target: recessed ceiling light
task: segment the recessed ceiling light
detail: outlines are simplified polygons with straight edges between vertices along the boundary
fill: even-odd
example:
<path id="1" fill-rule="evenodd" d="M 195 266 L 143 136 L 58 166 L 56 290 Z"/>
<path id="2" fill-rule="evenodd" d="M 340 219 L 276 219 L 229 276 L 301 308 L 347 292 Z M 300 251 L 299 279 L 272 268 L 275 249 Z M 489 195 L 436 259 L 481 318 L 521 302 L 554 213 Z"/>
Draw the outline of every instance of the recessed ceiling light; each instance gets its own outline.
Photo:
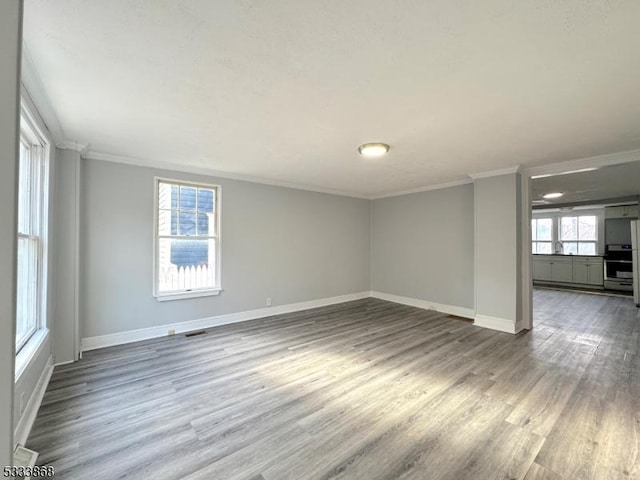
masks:
<path id="1" fill-rule="evenodd" d="M 383 156 L 388 152 L 390 148 L 389 145 L 382 143 L 367 143 L 358 147 L 358 152 L 364 157 L 371 158 L 375 158 Z"/>
<path id="2" fill-rule="evenodd" d="M 554 193 L 550 193 L 543 195 L 544 200 L 545 199 L 553 199 L 558 198 L 563 196 L 563 193 L 559 192 L 552 192 Z"/>

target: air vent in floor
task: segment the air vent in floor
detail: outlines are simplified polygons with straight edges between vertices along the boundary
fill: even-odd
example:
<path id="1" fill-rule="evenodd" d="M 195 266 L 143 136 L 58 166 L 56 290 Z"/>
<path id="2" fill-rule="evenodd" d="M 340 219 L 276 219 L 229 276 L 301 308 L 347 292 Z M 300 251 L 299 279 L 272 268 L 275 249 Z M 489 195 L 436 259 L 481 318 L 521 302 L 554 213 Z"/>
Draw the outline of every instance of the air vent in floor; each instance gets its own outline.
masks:
<path id="1" fill-rule="evenodd" d="M 185 334 L 186 337 L 192 337 L 202 335 L 206 333 L 206 331 L 201 331 L 193 332 Z"/>

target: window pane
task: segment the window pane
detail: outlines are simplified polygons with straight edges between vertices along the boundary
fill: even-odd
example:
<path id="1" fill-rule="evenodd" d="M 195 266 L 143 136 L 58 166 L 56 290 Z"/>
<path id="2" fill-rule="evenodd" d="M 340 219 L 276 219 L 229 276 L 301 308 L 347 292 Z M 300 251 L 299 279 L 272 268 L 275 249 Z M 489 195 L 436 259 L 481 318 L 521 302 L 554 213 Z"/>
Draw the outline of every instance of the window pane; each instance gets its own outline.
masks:
<path id="1" fill-rule="evenodd" d="M 564 242 L 563 245 L 563 253 L 566 254 L 578 254 L 578 246 L 577 242 Z"/>
<path id="2" fill-rule="evenodd" d="M 188 212 L 180 211 L 179 214 L 179 224 L 178 235 L 196 235 L 196 214 Z"/>
<path id="3" fill-rule="evenodd" d="M 536 242 L 537 248 L 536 247 L 537 252 L 535 253 L 546 254 L 551 254 L 552 252 L 552 246 L 551 242 Z"/>
<path id="4" fill-rule="evenodd" d="M 16 322 L 16 347 L 20 348 L 35 331 L 37 324 L 38 300 L 38 272 L 37 267 L 38 239 L 19 237 L 18 242 L 17 279 L 17 299 Z"/>
<path id="5" fill-rule="evenodd" d="M 169 239 L 160 239 L 158 253 L 158 277 L 159 281 L 158 292 L 164 292 L 194 289 L 211 288 L 215 286 L 215 240 Z"/>
<path id="6" fill-rule="evenodd" d="M 159 183 L 158 190 L 158 209 L 170 210 L 173 206 L 173 201 L 172 190 L 174 186 L 166 183 Z"/>
<path id="7" fill-rule="evenodd" d="M 577 240 L 577 217 L 561 217 L 561 240 Z M 565 246 L 565 254 L 567 252 Z"/>
<path id="8" fill-rule="evenodd" d="M 552 219 L 548 218 L 543 219 L 537 219 L 537 240 L 541 240 L 550 241 L 552 240 Z"/>
<path id="9" fill-rule="evenodd" d="M 31 227 L 32 223 L 30 214 L 32 214 L 31 202 L 32 188 L 31 184 L 32 180 L 31 165 L 29 149 L 24 143 L 20 142 L 19 180 L 18 189 L 18 233 L 31 234 Z"/>
<path id="10" fill-rule="evenodd" d="M 197 235 L 212 235 L 216 232 L 213 231 L 215 227 L 213 220 L 213 215 L 205 213 L 197 213 Z"/>
<path id="11" fill-rule="evenodd" d="M 159 210 L 158 227 L 158 234 L 163 236 L 167 235 L 171 235 L 173 233 L 172 228 L 172 210 Z"/>
<path id="12" fill-rule="evenodd" d="M 196 208 L 196 188 L 187 186 L 180 186 L 180 200 L 179 209 L 182 211 L 188 211 L 193 212 Z"/>
<path id="13" fill-rule="evenodd" d="M 532 219 L 531 221 L 532 241 L 536 242 L 535 241 L 537 238 L 537 221 L 536 219 Z M 532 253 L 536 253 L 535 251 Z M 535 248 L 535 243 L 534 246 Z"/>
<path id="14" fill-rule="evenodd" d="M 579 219 L 579 226 L 578 230 L 579 236 L 578 240 L 597 240 L 596 221 L 597 216 L 580 216 Z"/>
<path id="15" fill-rule="evenodd" d="M 578 246 L 579 254 L 588 255 L 595 255 L 596 253 L 596 243 L 594 242 L 580 242 Z"/>
<path id="16" fill-rule="evenodd" d="M 212 213 L 214 210 L 214 192 L 212 189 L 198 188 L 198 212 L 207 212 Z"/>

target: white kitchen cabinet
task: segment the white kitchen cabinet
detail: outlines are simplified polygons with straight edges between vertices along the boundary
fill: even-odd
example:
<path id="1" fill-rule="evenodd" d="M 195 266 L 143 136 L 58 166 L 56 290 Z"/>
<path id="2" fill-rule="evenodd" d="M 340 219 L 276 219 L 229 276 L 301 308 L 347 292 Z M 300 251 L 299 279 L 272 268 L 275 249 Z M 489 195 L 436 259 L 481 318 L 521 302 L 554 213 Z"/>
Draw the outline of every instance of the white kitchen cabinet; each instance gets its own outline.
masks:
<path id="1" fill-rule="evenodd" d="M 589 272 L 589 266 L 584 263 L 581 264 L 577 263 L 573 265 L 573 282 L 581 284 L 588 284 Z"/>
<path id="2" fill-rule="evenodd" d="M 624 206 L 608 207 L 605 210 L 605 219 L 622 218 L 627 218 L 634 219 L 639 217 L 639 207 L 636 205 L 628 205 Z"/>
<path id="3" fill-rule="evenodd" d="M 551 281 L 551 264 L 549 260 L 533 260 L 533 279 L 541 281 Z"/>
<path id="4" fill-rule="evenodd" d="M 558 257 L 555 257 L 551 263 L 551 281 L 556 282 L 569 283 L 573 283 L 573 267 L 571 258 L 567 259 Z"/>
<path id="5" fill-rule="evenodd" d="M 587 256 L 533 255 L 533 279 L 539 282 L 583 285 L 587 285 L 599 287 L 603 287 L 603 261 L 602 257 L 596 256 Z"/>

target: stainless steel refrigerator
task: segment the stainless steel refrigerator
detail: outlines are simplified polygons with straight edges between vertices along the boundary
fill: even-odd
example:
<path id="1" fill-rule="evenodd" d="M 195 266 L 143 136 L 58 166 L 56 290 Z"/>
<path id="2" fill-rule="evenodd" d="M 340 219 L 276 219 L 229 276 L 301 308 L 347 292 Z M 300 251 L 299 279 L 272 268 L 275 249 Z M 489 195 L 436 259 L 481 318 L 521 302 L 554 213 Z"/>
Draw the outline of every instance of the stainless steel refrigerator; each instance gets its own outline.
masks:
<path id="1" fill-rule="evenodd" d="M 639 253 L 640 245 L 640 220 L 633 220 L 631 223 L 632 256 L 633 284 L 634 301 L 636 306 L 640 307 L 640 257 Z"/>

